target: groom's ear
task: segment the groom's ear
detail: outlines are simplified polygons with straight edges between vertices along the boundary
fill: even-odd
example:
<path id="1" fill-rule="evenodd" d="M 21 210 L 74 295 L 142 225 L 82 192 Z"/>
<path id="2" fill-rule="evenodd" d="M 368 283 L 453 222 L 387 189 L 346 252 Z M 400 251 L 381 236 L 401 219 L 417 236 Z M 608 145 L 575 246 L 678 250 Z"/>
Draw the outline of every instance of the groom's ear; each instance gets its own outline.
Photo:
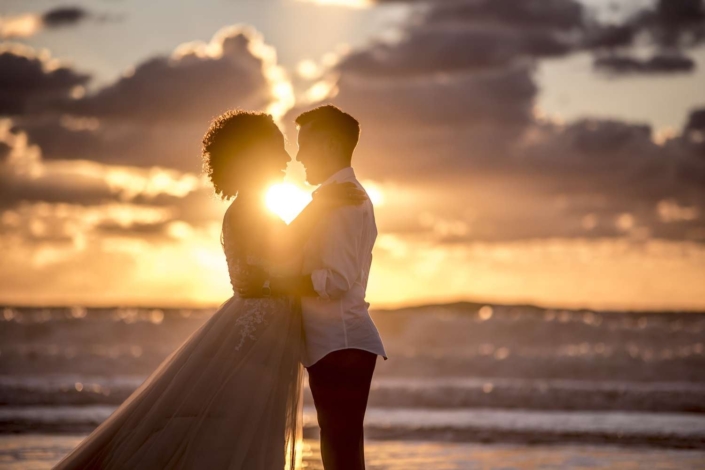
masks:
<path id="1" fill-rule="evenodd" d="M 331 135 L 324 136 L 325 140 L 324 147 L 328 156 L 333 156 L 333 155 L 337 156 L 341 154 L 342 150 L 342 145 L 340 140 Z"/>

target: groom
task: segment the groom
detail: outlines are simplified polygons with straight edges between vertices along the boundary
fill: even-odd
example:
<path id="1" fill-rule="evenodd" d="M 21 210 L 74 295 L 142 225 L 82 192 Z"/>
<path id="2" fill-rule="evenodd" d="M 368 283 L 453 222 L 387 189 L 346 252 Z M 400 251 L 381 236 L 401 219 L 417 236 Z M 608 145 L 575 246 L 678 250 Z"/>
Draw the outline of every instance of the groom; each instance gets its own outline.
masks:
<path id="1" fill-rule="evenodd" d="M 377 234 L 373 208 L 369 198 L 359 205 L 350 205 L 337 208 L 319 222 L 303 250 L 302 275 L 290 277 L 273 277 L 267 282 L 271 295 L 295 295 L 301 297 L 305 349 L 302 361 L 309 373 L 309 384 L 314 399 L 320 431 L 322 461 L 326 470 L 364 470 L 363 422 L 373 373 L 378 354 L 387 359 L 380 336 L 369 314 L 365 295 L 372 258 L 372 250 Z M 308 184 L 324 186 L 331 183 L 352 183 L 364 192 L 351 166 L 352 156 L 360 135 L 359 122 L 333 105 L 326 105 L 301 114 L 295 119 L 299 130 L 297 159 L 305 166 Z"/>

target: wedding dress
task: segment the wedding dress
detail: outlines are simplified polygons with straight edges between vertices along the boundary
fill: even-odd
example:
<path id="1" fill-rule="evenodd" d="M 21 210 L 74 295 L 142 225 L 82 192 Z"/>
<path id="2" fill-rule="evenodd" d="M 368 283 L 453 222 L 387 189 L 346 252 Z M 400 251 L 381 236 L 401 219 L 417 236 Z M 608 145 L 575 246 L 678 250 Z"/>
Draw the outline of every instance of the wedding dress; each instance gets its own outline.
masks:
<path id="1" fill-rule="evenodd" d="M 215 470 L 275 470 L 296 468 L 301 437 L 302 367 L 300 361 L 302 343 L 300 307 L 295 300 L 288 298 L 241 299 L 236 294 L 221 305 L 213 315 L 160 364 L 157 368 L 119 408 L 55 466 L 56 470 L 83 469 L 120 470 L 204 469 Z M 243 249 L 240 236 L 247 228 L 234 226 L 227 214 L 223 224 L 222 241 L 231 279 L 247 264 L 264 264 L 260 257 Z"/>

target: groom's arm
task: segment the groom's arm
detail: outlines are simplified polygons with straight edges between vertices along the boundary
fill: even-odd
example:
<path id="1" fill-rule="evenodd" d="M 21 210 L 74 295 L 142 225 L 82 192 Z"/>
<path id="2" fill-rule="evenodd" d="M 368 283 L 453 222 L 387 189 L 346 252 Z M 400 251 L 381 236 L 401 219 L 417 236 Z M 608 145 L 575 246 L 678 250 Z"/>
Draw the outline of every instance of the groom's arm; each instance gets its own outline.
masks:
<path id="1" fill-rule="evenodd" d="M 339 208 L 347 205 L 352 206 L 358 206 L 368 199 L 367 194 L 351 182 L 346 182 L 325 185 L 314 191 L 314 196 L 312 200 L 289 225 L 283 225 L 281 229 L 270 234 L 271 239 L 267 246 L 266 255 L 269 261 L 278 262 L 286 262 L 293 258 L 303 247 L 320 220 Z"/>
<path id="2" fill-rule="evenodd" d="M 320 266 L 309 275 L 279 276 L 270 276 L 266 273 L 255 269 L 248 275 L 235 281 L 241 298 L 266 296 L 265 280 L 269 280 L 269 295 L 289 295 L 305 297 L 319 297 L 326 300 L 342 297 L 353 285 L 360 273 L 359 258 L 359 251 L 363 236 L 365 210 L 363 206 L 347 206 L 338 208 L 329 215 L 330 219 L 325 225 L 325 232 L 318 238 L 320 244 L 312 249 L 319 250 Z"/>
<path id="3" fill-rule="evenodd" d="M 320 266 L 309 275 L 304 275 L 280 277 L 272 277 L 270 281 L 270 287 L 272 295 L 289 295 L 317 297 L 327 300 L 342 297 L 353 285 L 359 276 L 360 272 L 359 259 L 359 252 L 362 241 L 364 224 L 365 210 L 363 206 L 347 206 L 336 209 L 329 217 L 331 218 L 326 225 L 326 230 L 320 238 L 320 245 L 313 248 L 320 251 Z"/>

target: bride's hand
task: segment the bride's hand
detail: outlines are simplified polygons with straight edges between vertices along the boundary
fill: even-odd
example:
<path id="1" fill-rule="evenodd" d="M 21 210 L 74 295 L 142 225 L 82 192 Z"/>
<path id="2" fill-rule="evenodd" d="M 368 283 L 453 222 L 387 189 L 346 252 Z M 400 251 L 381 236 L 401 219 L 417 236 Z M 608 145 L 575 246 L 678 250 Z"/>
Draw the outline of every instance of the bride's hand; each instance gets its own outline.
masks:
<path id="1" fill-rule="evenodd" d="M 348 205 L 358 205 L 363 203 L 368 198 L 365 192 L 360 189 L 352 182 L 346 182 L 342 183 L 332 183 L 321 187 L 313 193 L 313 200 L 320 204 L 331 207 L 338 207 Z"/>

